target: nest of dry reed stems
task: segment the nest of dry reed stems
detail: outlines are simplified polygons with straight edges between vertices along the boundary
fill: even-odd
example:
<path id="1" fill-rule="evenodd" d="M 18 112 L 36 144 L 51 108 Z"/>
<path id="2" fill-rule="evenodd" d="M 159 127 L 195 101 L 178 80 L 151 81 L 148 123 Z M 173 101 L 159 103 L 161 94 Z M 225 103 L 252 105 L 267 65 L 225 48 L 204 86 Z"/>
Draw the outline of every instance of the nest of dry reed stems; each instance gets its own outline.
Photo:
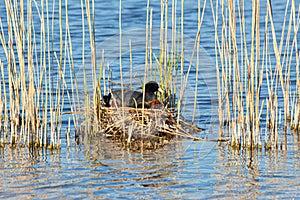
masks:
<path id="1" fill-rule="evenodd" d="M 167 144 L 172 140 L 181 136 L 195 138 L 188 130 L 191 130 L 199 132 L 199 128 L 190 125 L 182 120 L 178 120 L 173 111 L 167 108 L 159 109 L 146 109 L 126 107 L 112 108 L 101 106 L 98 110 L 98 122 L 100 133 L 104 134 L 105 136 L 113 139 L 116 143 L 133 151 L 146 150 L 155 150 L 162 147 Z"/>

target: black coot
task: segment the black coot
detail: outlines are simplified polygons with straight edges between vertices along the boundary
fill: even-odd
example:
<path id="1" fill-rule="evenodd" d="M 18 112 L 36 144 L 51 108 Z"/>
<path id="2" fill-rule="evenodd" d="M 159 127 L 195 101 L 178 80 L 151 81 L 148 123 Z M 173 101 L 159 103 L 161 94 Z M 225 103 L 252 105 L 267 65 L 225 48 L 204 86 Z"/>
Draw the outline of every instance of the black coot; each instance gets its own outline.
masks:
<path id="1" fill-rule="evenodd" d="M 140 108 L 142 107 L 143 97 L 143 93 L 138 91 L 124 89 L 124 106 L 127 107 L 134 107 Z M 160 90 L 158 83 L 154 81 L 151 81 L 145 84 L 145 103 L 144 107 L 146 108 L 150 108 L 152 104 L 151 102 L 155 101 L 157 105 L 157 97 L 156 92 Z M 107 95 L 103 96 L 103 100 L 106 107 L 110 107 L 110 106 L 114 107 L 116 106 L 121 107 L 122 105 L 122 91 L 120 90 L 117 90 L 113 91 Z"/>

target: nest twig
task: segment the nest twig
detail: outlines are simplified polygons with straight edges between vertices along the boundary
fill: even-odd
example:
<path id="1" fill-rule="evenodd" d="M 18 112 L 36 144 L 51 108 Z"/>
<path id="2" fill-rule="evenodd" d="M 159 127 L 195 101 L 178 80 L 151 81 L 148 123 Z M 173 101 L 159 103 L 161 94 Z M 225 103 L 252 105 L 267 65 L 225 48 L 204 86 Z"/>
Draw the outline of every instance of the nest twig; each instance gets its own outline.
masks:
<path id="1" fill-rule="evenodd" d="M 101 106 L 99 109 L 98 118 L 98 124 L 102 133 L 105 133 L 106 136 L 111 137 L 118 143 L 124 146 L 128 147 L 132 150 L 154 150 L 168 144 L 171 140 L 177 136 L 182 136 L 196 138 L 184 130 L 186 129 L 182 127 L 180 123 L 177 123 L 177 119 L 172 111 L 165 109 L 145 109 L 125 107 L 117 108 L 109 108 Z M 191 125 L 189 129 L 193 128 Z M 185 127 L 186 124 L 182 123 Z"/>

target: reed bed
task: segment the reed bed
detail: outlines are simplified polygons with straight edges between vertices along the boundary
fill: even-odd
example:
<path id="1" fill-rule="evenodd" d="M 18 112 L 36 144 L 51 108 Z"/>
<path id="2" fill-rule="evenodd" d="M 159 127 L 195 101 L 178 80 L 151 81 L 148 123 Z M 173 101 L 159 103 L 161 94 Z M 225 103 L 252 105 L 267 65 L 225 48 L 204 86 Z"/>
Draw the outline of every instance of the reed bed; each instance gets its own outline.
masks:
<path id="1" fill-rule="evenodd" d="M 0 141 L 1 145 L 37 147 L 60 148 L 62 133 L 62 121 L 68 117 L 68 126 L 66 130 L 67 146 L 71 146 L 72 128 L 84 130 L 84 134 L 93 135 L 103 129 L 103 125 L 108 125 L 98 114 L 103 108 L 100 103 L 103 95 L 109 90 L 108 85 L 111 77 L 105 77 L 106 73 L 104 63 L 105 48 L 102 51 L 102 55 L 99 62 L 96 49 L 94 20 L 95 16 L 95 2 L 91 0 L 81 0 L 82 24 L 82 58 L 84 91 L 80 91 L 73 59 L 73 48 L 69 24 L 68 1 L 60 0 L 49 5 L 49 0 L 39 2 L 33 1 L 5 0 L 6 15 L 5 23 L 0 22 L 1 28 L 0 40 L 5 57 L 0 60 L 1 73 L 0 90 L 1 94 L 0 107 L 1 118 L 0 123 L 1 130 Z M 170 107 L 174 108 L 177 90 L 176 86 L 178 62 L 184 63 L 183 41 L 176 35 L 177 25 L 176 2 L 161 2 L 161 47 L 158 58 L 152 51 L 152 11 L 149 0 L 147 4 L 145 67 L 143 82 L 158 78 L 164 92 L 160 98 Z M 143 126 L 130 130 L 138 134 L 141 130 L 145 135 L 148 129 L 143 127 L 152 127 L 155 123 L 157 130 L 156 137 L 163 132 L 165 133 L 173 131 L 175 135 L 182 135 L 184 131 L 177 127 L 181 121 L 180 116 L 180 103 L 188 77 L 183 74 L 184 66 L 181 67 L 180 77 L 183 90 L 178 92 L 181 97 L 178 104 L 178 113 L 163 110 L 159 111 L 167 120 L 162 120 L 163 123 L 169 123 L 177 116 L 175 128 L 167 128 L 158 122 L 159 118 L 149 115 L 149 110 L 135 111 L 142 114 L 142 120 L 131 120 L 137 124 L 141 122 Z M 124 88 L 122 57 L 122 1 L 120 1 L 119 20 L 119 38 L 120 42 L 119 61 L 120 84 L 122 89 Z M 124 108 L 117 111 L 107 111 L 111 123 L 118 127 L 119 121 L 112 122 L 121 111 L 122 126 L 125 136 L 128 129 L 127 115 L 128 111 Z M 172 44 L 170 49 L 168 34 L 169 19 L 171 19 L 172 29 Z M 87 71 L 92 71 L 92 90 L 88 84 L 88 78 Z M 86 66 L 86 56 L 90 57 L 91 66 Z M 71 107 L 65 113 L 64 110 L 66 103 Z M 180 20 L 183 21 L 183 9 Z M 132 52 L 131 54 L 131 72 L 132 70 Z M 183 34 L 183 23 L 180 32 Z M 169 6 L 172 10 L 170 17 Z M 185 2 L 182 0 L 182 9 Z M 132 85 L 132 76 L 129 81 Z M 57 37 L 55 33 L 60 33 Z"/>
<path id="2" fill-rule="evenodd" d="M 2 18 L 6 23 L 0 22 L 1 30 L 0 38 L 1 44 L 5 57 L 0 59 L 1 75 L 0 87 L 1 93 L 0 111 L 1 115 L 0 125 L 1 129 L 0 136 L 0 146 L 9 145 L 13 147 L 19 146 L 54 148 L 60 148 L 61 140 L 62 117 L 66 98 L 72 103 L 74 102 L 70 99 L 76 99 L 73 92 L 69 92 L 69 88 L 74 91 L 74 84 L 70 85 L 65 78 L 68 73 L 73 74 L 72 44 L 68 22 L 68 17 L 67 6 L 65 12 L 62 11 L 63 5 L 61 0 L 59 2 L 58 8 L 59 10 L 58 14 L 59 27 L 54 27 L 56 14 L 54 14 L 55 6 L 49 7 L 48 1 L 41 1 L 39 5 L 36 1 L 13 1 L 5 0 L 6 18 Z M 54 32 L 59 31 L 59 42 L 54 44 Z M 74 114 L 73 120 L 76 125 L 76 117 Z M 71 106 L 71 110 L 76 108 Z"/>
<path id="3" fill-rule="evenodd" d="M 211 2 L 215 28 L 215 38 L 216 68 L 218 77 L 220 137 L 230 134 L 231 140 L 231 145 L 235 147 L 254 148 L 262 148 L 263 144 L 268 149 L 277 149 L 280 144 L 287 142 L 285 136 L 289 127 L 299 133 L 299 55 L 297 38 L 299 23 L 299 6 L 293 1 L 286 1 L 286 8 L 284 16 L 284 21 L 282 27 L 282 34 L 279 40 L 275 30 L 274 19 L 274 15 L 272 8 L 271 1 L 267 1 L 266 10 L 262 11 L 260 1 L 252 1 L 252 16 L 251 27 L 246 27 L 245 12 L 245 1 L 221 1 L 219 5 Z M 296 80 L 292 86 L 291 76 L 291 70 Z M 267 91 L 267 95 L 263 95 L 261 91 Z M 251 34 L 246 34 L 250 28 Z M 261 27 L 263 23 L 265 27 Z"/>
<path id="4" fill-rule="evenodd" d="M 1 118 L 0 145 L 59 148 L 61 144 L 62 120 L 68 118 L 68 127 L 66 131 L 67 146 L 71 145 L 71 134 L 73 125 L 76 133 L 91 135 L 99 133 L 110 136 L 126 146 L 138 150 L 142 147 L 154 148 L 162 146 L 175 137 L 180 136 L 195 138 L 192 133 L 199 129 L 193 125 L 197 108 L 197 95 L 200 64 L 201 28 L 205 17 L 206 1 L 198 1 L 198 26 L 191 58 L 189 65 L 185 67 L 184 14 L 185 1 L 161 1 L 160 14 L 160 46 L 158 55 L 152 47 L 153 13 L 150 0 L 147 0 L 145 30 L 145 65 L 143 77 L 139 82 L 144 83 L 150 80 L 157 80 L 164 91 L 158 98 L 166 107 L 160 110 L 150 109 L 135 109 L 123 107 L 116 109 L 107 109 L 101 103 L 103 95 L 110 91 L 111 77 L 105 65 L 105 49 L 97 50 L 95 39 L 95 0 L 81 0 L 82 30 L 82 58 L 84 91 L 80 91 L 74 64 L 71 31 L 69 25 L 68 1 L 58 0 L 58 4 L 49 5 L 48 0 L 39 2 L 33 1 L 5 0 L 6 12 L 5 23 L 0 22 L 1 29 L 0 40 L 4 55 L 0 60 L 0 71 L 1 75 L 0 86 L 0 108 Z M 300 132 L 300 91 L 298 35 L 300 9 L 295 0 L 287 1 L 280 39 L 275 29 L 271 0 L 267 1 L 266 10 L 261 10 L 260 1 L 252 1 L 252 9 L 251 27 L 246 27 L 245 10 L 245 1 L 226 1 L 222 0 L 215 2 L 211 0 L 210 5 L 213 17 L 215 38 L 215 54 L 218 91 L 219 133 L 220 140 L 229 136 L 233 147 L 276 149 L 281 143 L 286 142 L 284 137 L 289 129 Z M 182 102 L 189 79 L 190 71 L 195 66 L 196 75 L 193 112 L 191 125 L 182 120 Z M 119 82 L 122 92 L 125 86 L 123 72 L 122 4 L 119 0 Z M 134 70 L 131 40 L 129 41 L 130 63 L 130 88 L 134 79 L 138 79 L 132 74 Z M 87 48 L 92 65 L 86 67 Z M 67 102 L 70 107 L 68 112 L 63 112 Z M 92 76 L 90 81 L 87 71 L 92 71 Z M 171 26 L 171 39 L 168 33 Z M 102 52 L 101 56 L 97 58 L 98 52 Z M 193 64 L 194 56 L 198 62 Z M 140 145 L 136 141 L 141 138 Z M 267 90 L 267 95 L 261 92 Z M 54 36 L 58 31 L 59 37 Z M 91 88 L 87 83 L 92 82 Z"/>

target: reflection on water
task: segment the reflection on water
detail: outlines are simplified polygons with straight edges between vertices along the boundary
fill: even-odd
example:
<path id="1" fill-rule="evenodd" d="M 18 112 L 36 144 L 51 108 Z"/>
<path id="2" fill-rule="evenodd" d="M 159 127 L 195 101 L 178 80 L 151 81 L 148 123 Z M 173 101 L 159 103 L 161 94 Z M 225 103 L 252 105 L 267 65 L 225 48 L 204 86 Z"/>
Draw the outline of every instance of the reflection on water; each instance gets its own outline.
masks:
<path id="1" fill-rule="evenodd" d="M 188 140 L 183 140 L 166 146 L 162 149 L 154 152 L 134 153 L 118 147 L 108 138 L 98 137 L 91 140 L 86 140 L 85 145 L 81 145 L 67 149 L 63 148 L 58 152 L 52 152 L 41 150 L 32 152 L 27 149 L 1 149 L 0 160 L 0 198 L 83 198 L 87 197 L 110 198 L 124 197 L 129 198 L 190 198 L 194 199 L 217 198 L 258 198 L 263 197 L 272 198 L 299 197 L 299 182 L 300 178 L 299 171 L 300 156 L 298 147 L 291 144 L 287 147 L 289 151 L 278 151 L 271 152 L 234 150 L 225 144 L 219 145 L 215 142 L 195 142 Z"/>
<path id="2" fill-rule="evenodd" d="M 285 151 L 277 152 L 279 151 L 268 151 L 268 152 L 253 150 L 255 151 L 241 151 L 233 150 L 229 147 L 225 146 L 219 148 L 216 161 L 218 164 L 215 169 L 218 173 L 214 173 L 214 175 L 218 180 L 214 187 L 215 187 L 213 197 L 223 197 L 223 195 L 245 199 L 247 198 L 256 199 L 263 196 L 265 198 L 280 198 L 293 197 L 295 198 L 299 196 L 299 191 L 295 188 L 299 188 L 299 183 L 300 177 L 298 173 L 299 171 L 299 163 L 300 159 L 298 149 L 293 152 L 294 145 L 290 145 L 289 154 Z"/>

